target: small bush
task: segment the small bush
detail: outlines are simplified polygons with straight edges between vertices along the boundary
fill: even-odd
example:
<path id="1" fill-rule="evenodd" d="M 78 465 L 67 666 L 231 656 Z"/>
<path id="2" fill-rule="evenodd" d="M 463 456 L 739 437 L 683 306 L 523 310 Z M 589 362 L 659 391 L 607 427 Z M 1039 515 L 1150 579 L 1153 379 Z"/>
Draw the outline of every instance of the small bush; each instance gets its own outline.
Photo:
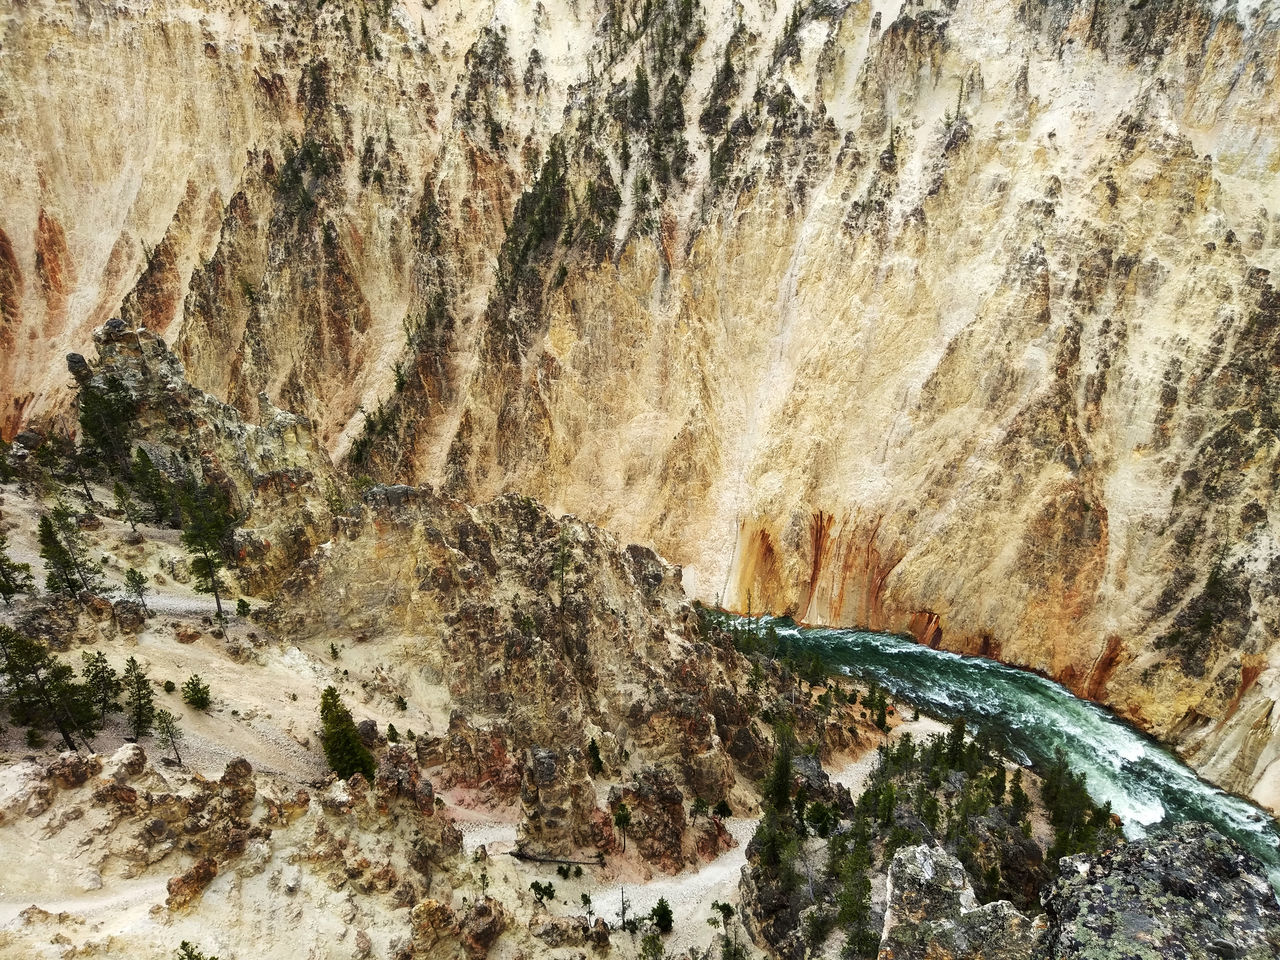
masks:
<path id="1" fill-rule="evenodd" d="M 166 680 L 163 685 L 164 693 L 173 693 L 176 689 L 176 684 L 171 680 Z"/>
<path id="2" fill-rule="evenodd" d="M 196 674 L 192 674 L 184 684 L 182 694 L 185 703 L 199 710 L 206 710 L 210 706 L 211 698 L 209 686 Z M 173 684 L 166 682 L 166 691 L 171 692 Z"/>
<path id="3" fill-rule="evenodd" d="M 250 605 L 245 598 L 242 597 L 237 599 L 236 609 L 237 617 L 246 618 L 250 615 L 251 611 Z"/>

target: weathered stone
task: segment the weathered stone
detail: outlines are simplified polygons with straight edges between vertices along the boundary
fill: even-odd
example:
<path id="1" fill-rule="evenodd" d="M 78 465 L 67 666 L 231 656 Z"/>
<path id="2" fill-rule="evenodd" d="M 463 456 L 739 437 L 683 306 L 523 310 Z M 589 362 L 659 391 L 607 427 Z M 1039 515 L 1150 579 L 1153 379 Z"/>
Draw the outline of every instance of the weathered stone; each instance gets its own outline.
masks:
<path id="1" fill-rule="evenodd" d="M 168 907 L 172 910 L 184 908 L 200 895 L 216 876 L 218 871 L 218 863 L 211 858 L 205 858 L 200 860 L 184 873 L 170 879 L 167 886 L 168 896 L 166 902 Z"/>
<path id="2" fill-rule="evenodd" d="M 1050 927 L 1047 946 L 1050 957 L 1095 957 L 1104 960 L 1161 960 L 1171 957 L 1206 960 L 1230 957 L 1242 960 L 1272 960 L 1280 955 L 1280 906 L 1261 866 L 1234 842 L 1203 823 L 1184 823 L 1095 856 L 1082 855 L 1062 860 L 1062 876 L 1042 896 Z"/>

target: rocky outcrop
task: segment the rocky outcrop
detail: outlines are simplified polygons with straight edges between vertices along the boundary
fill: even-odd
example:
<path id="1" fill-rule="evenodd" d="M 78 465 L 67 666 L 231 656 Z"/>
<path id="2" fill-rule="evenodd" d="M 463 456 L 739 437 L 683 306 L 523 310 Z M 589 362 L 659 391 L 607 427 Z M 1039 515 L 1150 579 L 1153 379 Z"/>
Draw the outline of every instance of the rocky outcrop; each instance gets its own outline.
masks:
<path id="1" fill-rule="evenodd" d="M 1257 863 L 1233 842 L 1204 824 L 1188 823 L 1094 857 L 1077 856 L 1062 861 L 1062 876 L 1043 896 L 1050 926 L 1045 946 L 1051 957 L 1135 958 L 1145 960 L 1176 956 L 1199 960 L 1227 957 L 1255 960 L 1280 956 L 1280 911 L 1275 892 Z"/>
<path id="2" fill-rule="evenodd" d="M 1188 823 L 1100 854 L 1063 858 L 1060 877 L 1042 894 L 1046 915 L 1030 919 L 1003 900 L 979 906 L 961 863 L 938 847 L 914 846 L 897 851 L 889 870 L 886 914 L 879 953 L 882 960 L 962 960 L 1026 960 L 1033 957 L 1054 960 L 1080 957 L 1153 959 L 1176 956 L 1208 960 L 1226 956 L 1258 960 L 1275 956 L 1280 948 L 1280 904 L 1257 863 L 1231 841 L 1204 824 Z"/>
<path id="3" fill-rule="evenodd" d="M 722 740 L 750 722 L 747 708 L 723 709 L 745 684 L 747 664 L 724 636 L 703 640 L 697 616 L 681 589 L 680 572 L 643 547 L 624 547 L 607 533 L 573 518 L 555 519 L 541 504 L 513 495 L 476 508 L 419 487 L 375 487 L 366 494 L 361 511 L 339 519 L 337 534 L 285 584 L 269 618 L 283 633 L 326 649 L 331 636 L 357 636 L 372 644 L 407 635 L 419 638 L 406 651 L 407 665 L 444 686 L 453 707 L 447 735 L 418 740 L 418 757 L 442 787 L 467 786 L 497 800 L 521 796 L 521 848 L 536 856 L 565 856 L 573 849 L 610 840 L 600 831 L 587 759 L 593 739 L 615 765 L 624 749 L 641 772 L 621 793 L 636 814 L 635 847 L 645 859 L 676 870 L 694 854 L 699 842 L 687 836 L 684 806 L 699 795 L 712 804 L 728 795 L 736 769 Z M 767 682 L 751 698 L 757 711 L 775 691 Z M 491 718 L 480 729 L 467 716 Z"/>
<path id="4" fill-rule="evenodd" d="M 593 844 L 592 817 L 597 808 L 597 796 L 581 753 L 573 748 L 562 752 L 547 748 L 535 748 L 527 755 L 521 793 L 521 817 L 517 837 L 518 848 L 523 854 L 542 859 L 564 859 Z"/>
<path id="5" fill-rule="evenodd" d="M 960 862 L 939 847 L 913 846 L 896 852 L 888 873 L 887 903 L 879 955 L 894 960 L 1005 960 L 1025 960 L 1035 955 L 1046 932 L 1044 919 L 1029 920 L 1005 900 L 979 906 L 967 876 Z"/>
<path id="6" fill-rule="evenodd" d="M 157 335 L 114 318 L 93 334 L 98 356 L 92 365 L 76 354 L 67 361 L 82 390 L 119 398 L 115 402 L 130 409 L 129 422 L 121 427 L 131 442 L 116 454 L 130 460 L 135 445 L 145 449 L 154 464 L 167 471 L 180 468 L 193 473 L 196 480 L 218 486 L 228 495 L 233 512 L 244 519 L 236 533 L 238 572 L 251 592 L 271 590 L 330 533 L 334 498 L 341 502 L 340 486 L 327 455 L 320 445 L 310 422 L 265 403 L 260 409 L 262 424 L 247 424 L 238 411 L 189 384 L 182 363 Z M 135 613 L 125 609 L 121 629 L 134 630 Z"/>

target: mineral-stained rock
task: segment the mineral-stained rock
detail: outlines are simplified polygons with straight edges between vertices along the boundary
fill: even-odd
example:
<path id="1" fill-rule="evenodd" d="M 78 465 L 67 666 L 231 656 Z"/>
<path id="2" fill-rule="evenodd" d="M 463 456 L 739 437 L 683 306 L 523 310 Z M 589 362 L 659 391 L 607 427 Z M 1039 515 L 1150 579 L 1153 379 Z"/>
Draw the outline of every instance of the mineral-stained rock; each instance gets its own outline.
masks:
<path id="1" fill-rule="evenodd" d="M 633 783 L 611 790 L 609 797 L 609 809 L 615 812 L 620 803 L 626 803 L 631 813 L 631 822 L 627 832 L 629 840 L 646 860 L 669 872 L 677 872 L 691 859 L 686 855 L 683 842 L 687 822 L 684 805 L 684 798 L 675 778 L 669 770 L 649 767 L 641 771 Z"/>
<path id="2" fill-rule="evenodd" d="M 404 744 L 396 744 L 389 747 L 379 763 L 374 785 L 379 810 L 385 812 L 396 798 L 404 800 L 420 813 L 430 817 L 434 812 L 434 791 L 430 781 L 422 772 L 413 753 Z"/>
<path id="3" fill-rule="evenodd" d="M 113 603 L 113 615 L 117 628 L 124 632 L 136 634 L 145 627 L 146 612 L 142 605 L 134 601 L 120 598 Z"/>
<path id="4" fill-rule="evenodd" d="M 596 790 L 586 772 L 585 759 L 576 748 L 560 751 L 548 748 L 535 748 L 527 753 L 521 796 L 522 818 L 518 826 L 518 844 L 521 851 L 532 856 L 549 858 L 566 857 L 592 842 L 592 816 L 596 809 Z"/>
<path id="5" fill-rule="evenodd" d="M 69 789 L 83 785 L 91 777 L 98 775 L 104 769 L 101 759 L 95 755 L 86 756 L 78 753 L 64 752 L 48 767 L 47 776 L 64 789 Z"/>
<path id="6" fill-rule="evenodd" d="M 507 925 L 508 921 L 505 910 L 500 903 L 492 898 L 486 897 L 472 903 L 470 908 L 461 919 L 459 934 L 464 951 L 473 960 L 479 960 L 487 955 L 490 949 Z"/>
<path id="7" fill-rule="evenodd" d="M 587 941 L 590 930 L 585 916 L 555 916 L 545 913 L 536 913 L 529 919 L 529 932 L 551 948 L 566 946 L 574 947 L 584 945 Z"/>
<path id="8" fill-rule="evenodd" d="M 1203 823 L 1186 823 L 1095 856 L 1082 855 L 1062 860 L 1062 875 L 1042 897 L 1050 925 L 1047 947 L 1050 956 L 1156 960 L 1173 957 L 1206 960 L 1228 957 L 1240 960 L 1273 960 L 1280 955 L 1280 907 L 1260 865 L 1234 842 Z"/>
<path id="9" fill-rule="evenodd" d="M 198 861 L 187 871 L 181 875 L 171 878 L 168 883 L 168 897 L 166 902 L 170 909 L 181 909 L 198 897 L 217 875 L 218 865 L 213 858 L 205 858 Z"/>

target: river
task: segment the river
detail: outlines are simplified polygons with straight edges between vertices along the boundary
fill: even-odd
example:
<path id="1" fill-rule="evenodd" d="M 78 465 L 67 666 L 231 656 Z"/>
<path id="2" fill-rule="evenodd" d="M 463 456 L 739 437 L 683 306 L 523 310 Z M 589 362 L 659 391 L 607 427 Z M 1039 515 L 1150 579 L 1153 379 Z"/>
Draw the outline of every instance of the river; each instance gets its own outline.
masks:
<path id="1" fill-rule="evenodd" d="M 1280 892 L 1280 835 L 1276 821 L 1261 809 L 1202 780 L 1166 748 L 1097 705 L 1080 699 L 1055 682 L 990 660 L 939 651 L 896 636 L 845 629 L 796 627 L 790 620 L 734 619 L 738 626 L 774 626 L 800 656 L 818 653 L 852 677 L 878 683 L 896 698 L 945 720 L 963 716 L 971 731 L 991 735 L 1014 760 L 1039 768 L 1061 748 L 1072 771 L 1085 774 L 1088 790 L 1096 803 L 1109 802 L 1130 838 L 1140 837 L 1156 825 L 1191 820 L 1206 821 L 1238 841 L 1265 865 L 1273 886 Z"/>

